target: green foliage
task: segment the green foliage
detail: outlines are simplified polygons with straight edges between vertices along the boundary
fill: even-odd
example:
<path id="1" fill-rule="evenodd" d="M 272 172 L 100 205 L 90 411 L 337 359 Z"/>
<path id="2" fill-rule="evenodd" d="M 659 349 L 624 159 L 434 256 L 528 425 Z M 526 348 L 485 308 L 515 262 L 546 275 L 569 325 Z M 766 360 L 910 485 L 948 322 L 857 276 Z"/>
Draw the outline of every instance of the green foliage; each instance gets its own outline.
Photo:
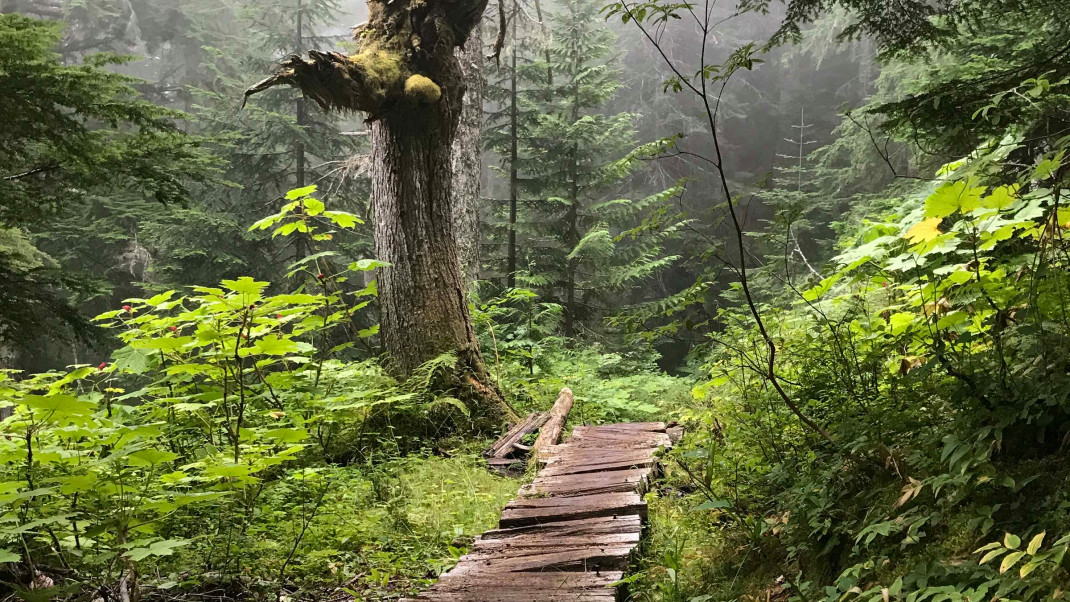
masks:
<path id="1" fill-rule="evenodd" d="M 350 177 L 357 164 L 348 161 L 362 149 L 362 138 L 340 134 L 341 129 L 356 129 L 304 105 L 291 91 L 269 93 L 242 112 L 233 99 L 270 68 L 277 55 L 326 45 L 319 32 L 337 18 L 338 4 L 332 0 L 250 2 L 226 0 L 103 2 L 94 0 L 67 5 L 65 33 L 56 23 L 5 14 L 6 75 L 13 94 L 5 143 L 12 154 L 0 188 L 10 189 L 3 223 L 27 228 L 37 246 L 55 260 L 46 270 L 11 275 L 28 306 L 30 293 L 43 300 L 35 314 L 14 307 L 4 315 L 33 320 L 18 332 L 5 330 L 5 345 L 18 347 L 15 365 L 43 369 L 72 361 L 86 350 L 57 342 L 74 334 L 86 335 L 85 319 L 130 296 L 247 275 L 282 283 L 288 259 L 296 260 L 315 253 L 306 237 L 271 240 L 245 231 L 269 207 L 276 209 L 287 189 L 319 181 L 329 202 L 344 198 L 354 212 L 363 213 L 363 179 Z M 367 230 L 337 230 L 342 265 L 369 253 Z M 143 49 L 149 56 L 140 59 L 86 55 L 87 50 Z M 59 312 L 72 327 L 32 316 L 51 316 Z M 146 74 L 147 82 L 114 71 Z"/>
<path id="2" fill-rule="evenodd" d="M 513 140 L 512 103 L 516 103 L 517 164 L 504 166 L 518 173 L 517 269 L 539 279 L 529 284 L 543 299 L 560 307 L 562 331 L 569 336 L 588 329 L 596 330 L 602 318 L 628 306 L 650 299 L 644 287 L 680 258 L 664 251 L 668 242 L 678 237 L 683 221 L 672 206 L 682 193 L 682 185 L 639 198 L 619 198 L 622 189 L 646 189 L 639 182 L 644 156 L 628 152 L 634 145 L 634 124 L 640 116 L 630 113 L 602 114 L 621 86 L 612 51 L 614 34 L 598 22 L 598 5 L 587 0 L 570 1 L 549 16 L 547 26 L 554 32 L 553 39 L 534 44 L 517 41 L 518 65 L 498 68 L 496 84 L 487 95 L 502 108 L 490 114 L 486 145 L 509 161 Z M 490 259 L 498 263 L 507 258 L 496 255 Z"/>
<path id="3" fill-rule="evenodd" d="M 84 198 L 91 191 L 132 189 L 160 202 L 175 202 L 188 199 L 187 180 L 202 181 L 214 171 L 214 162 L 198 148 L 202 141 L 182 133 L 174 123 L 182 115 L 138 98 L 134 85 L 138 80 L 110 72 L 107 67 L 127 62 L 118 56 L 93 55 L 80 65 L 65 65 L 53 50 L 60 40 L 60 26 L 15 14 L 0 15 L 0 54 L 3 58 L 0 83 L 9 94 L 3 108 L 0 153 L 6 169 L 0 181 L 0 218 L 8 225 L 30 223 Z"/>
<path id="4" fill-rule="evenodd" d="M 425 584 L 428 576 L 449 567 L 472 535 L 493 525 L 500 502 L 515 492 L 516 483 L 490 476 L 463 447 L 453 459 L 399 457 L 436 440 L 409 438 L 434 429 L 414 426 L 467 410 L 458 400 L 441 397 L 416 378 L 400 387 L 376 362 L 356 359 L 355 350 L 378 330 L 353 326 L 375 295 L 374 282 L 355 292 L 344 289 L 348 274 L 376 269 L 382 262 L 362 259 L 336 271 L 327 269 L 333 251 L 322 251 L 296 262 L 289 270 L 306 282 L 297 292 L 272 294 L 270 283 L 245 277 L 222 281 L 219 287 L 193 286 L 185 295 L 171 289 L 148 298 L 132 298 L 95 319 L 121 343 L 108 362 L 30 376 L 0 371 L 0 402 L 14 414 L 0 423 L 0 555 L 6 582 L 27 583 L 60 569 L 64 582 L 46 595 L 66 596 L 84 583 L 101 583 L 116 595 L 133 586 L 161 596 L 172 590 L 196 596 L 213 588 L 241 589 L 254 598 L 274 599 L 280 588 L 351 592 L 368 598 Z M 330 232 L 355 226 L 361 220 L 345 212 L 328 210 L 311 187 L 290 192 L 282 210 L 252 227 L 273 229 L 279 237 L 304 236 L 317 244 L 331 239 Z M 20 261 L 34 267 L 35 255 L 23 252 Z M 30 248 L 13 235 L 12 249 Z M 422 369 L 430 373 L 442 367 L 435 363 Z"/>
<path id="5" fill-rule="evenodd" d="M 695 492 L 682 502 L 666 502 L 665 511 L 695 514 L 688 541 L 702 533 L 711 539 L 695 543 L 692 559 L 670 574 L 666 562 L 651 562 L 647 578 L 671 600 L 719 599 L 745 595 L 784 595 L 801 600 L 1041 599 L 1057 598 L 1066 577 L 1064 537 L 1042 551 L 1043 532 L 1065 532 L 1070 525 L 1061 442 L 1070 408 L 1066 351 L 1070 327 L 1063 317 L 1067 294 L 1063 156 L 1066 139 L 1024 169 L 1013 159 L 1025 143 L 1014 129 L 941 170 L 879 219 L 866 220 L 847 238 L 827 277 L 795 295 L 790 305 L 765 304 L 761 309 L 779 347 L 778 373 L 805 411 L 834 435 L 835 446 L 804 428 L 767 388 L 758 335 L 744 311 L 726 308 L 718 318 L 725 327 L 704 359 L 710 378 L 693 391 L 695 401 L 680 410 L 689 428 L 688 444 L 674 452 L 679 477 Z M 731 575 L 757 561 L 767 581 L 738 580 Z M 1002 531 L 1024 534 L 990 543 Z"/>
<path id="6" fill-rule="evenodd" d="M 561 315 L 560 305 L 540 302 L 534 291 L 516 288 L 507 290 L 505 295 L 478 306 L 473 316 L 485 354 L 495 360 L 488 365 L 509 402 L 521 412 L 548 409 L 562 387 L 570 387 L 575 393 L 575 404 L 569 419 L 577 424 L 590 424 L 657 420 L 668 407 L 688 397 L 685 380 L 664 374 L 656 365 L 657 356 L 644 340 L 613 352 L 596 345 L 568 349 L 569 340 L 556 334 Z"/>
<path id="7" fill-rule="evenodd" d="M 134 88 L 140 81 L 110 71 L 127 60 L 113 55 L 91 55 L 80 64 L 69 64 L 52 50 L 60 41 L 61 28 L 55 24 L 14 14 L 0 16 L 0 84 L 7 92 L 0 113 L 0 157 L 5 169 L 0 178 L 0 227 L 11 233 L 13 228 L 40 230 L 44 222 L 105 195 L 131 195 L 160 209 L 160 204 L 188 201 L 190 183 L 206 181 L 217 173 L 216 160 L 202 150 L 203 140 L 179 130 L 175 122 L 184 115 L 141 99 Z M 5 243 L 0 253 L 0 270 L 11 285 L 0 298 L 1 336 L 4 346 L 27 345 L 35 331 L 55 336 L 88 334 L 85 321 L 72 306 L 70 296 L 95 288 L 51 260 L 25 260 L 27 249 L 15 252 Z"/>
<path id="8" fill-rule="evenodd" d="M 1062 126 L 1066 86 L 1058 60 L 1067 44 L 1060 17 L 1044 1 L 1016 3 L 1017 11 L 1002 10 L 1002 3 L 929 4 L 928 32 L 906 28 L 878 38 L 884 49 L 927 60 L 889 62 L 865 111 L 850 113 L 831 144 L 812 156 L 816 169 L 791 190 L 766 195 L 786 210 L 766 236 L 744 233 L 758 261 L 751 292 L 770 335 L 758 332 L 739 286 L 722 293 L 707 346 L 693 355 L 706 376 L 678 411 L 689 437 L 672 454 L 674 495 L 656 495 L 654 521 L 665 529 L 643 561 L 638 581 L 644 599 L 692 601 L 775 598 L 795 601 L 1058 600 L 1065 596 L 1067 533 L 1070 523 L 1063 444 L 1070 414 L 1067 301 L 1065 152 L 1070 143 Z M 788 261 L 793 226 L 817 212 L 840 212 L 838 254 L 797 280 L 779 263 Z M 795 9 L 841 4 L 858 20 L 848 35 L 913 19 L 888 3 L 789 3 L 789 30 L 802 14 Z M 771 368 L 801 411 L 831 434 L 828 439 L 804 425 L 770 385 Z M 896 176 L 912 179 L 874 178 L 874 165 Z M 769 339 L 777 354 L 772 369 L 765 351 Z M 665 314 L 682 311 L 681 305 L 665 302 Z M 644 22 L 662 18 L 649 6 Z M 693 81 L 679 76 L 675 84 L 685 89 Z"/>

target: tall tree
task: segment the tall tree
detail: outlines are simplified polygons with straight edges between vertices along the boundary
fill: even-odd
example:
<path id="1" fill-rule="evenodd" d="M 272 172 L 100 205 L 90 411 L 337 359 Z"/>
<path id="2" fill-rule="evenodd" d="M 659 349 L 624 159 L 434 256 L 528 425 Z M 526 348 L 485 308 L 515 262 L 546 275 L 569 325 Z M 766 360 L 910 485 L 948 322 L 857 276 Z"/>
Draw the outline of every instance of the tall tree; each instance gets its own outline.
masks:
<path id="1" fill-rule="evenodd" d="M 521 112 L 526 117 L 516 137 L 521 147 L 523 179 L 515 182 L 528 199 L 526 221 L 544 248 L 529 255 L 533 270 L 550 277 L 564 308 L 564 334 L 573 336 L 589 313 L 587 309 L 612 278 L 606 269 L 614 255 L 614 237 L 621 232 L 632 212 L 622 209 L 637 207 L 629 201 L 604 203 L 625 174 L 614 169 L 614 161 L 635 145 L 632 124 L 638 116 L 630 113 L 605 114 L 601 112 L 620 87 L 618 73 L 610 63 L 614 35 L 599 19 L 600 4 L 590 0 L 567 0 L 549 20 L 555 35 L 534 61 L 516 68 L 526 94 L 521 102 L 531 107 Z M 511 119 L 515 121 L 521 110 L 514 110 Z"/>
<path id="2" fill-rule="evenodd" d="M 614 35 L 600 20 L 598 1 L 568 0 L 549 19 L 554 38 L 519 39 L 514 32 L 521 11 L 514 11 L 508 22 L 510 45 L 493 90 L 496 111 L 491 112 L 488 143 L 502 158 L 509 179 L 508 240 L 504 257 L 508 288 L 513 286 L 518 271 L 538 290 L 545 301 L 560 303 L 564 310 L 562 325 L 567 336 L 589 328 L 597 329 L 602 319 L 631 304 L 642 302 L 650 289 L 648 277 L 676 260 L 663 253 L 665 242 L 676 234 L 679 224 L 675 214 L 665 206 L 679 189 L 664 190 L 640 199 L 616 198 L 621 189 L 648 190 L 648 184 L 630 176 L 644 163 L 629 152 L 636 146 L 633 124 L 639 120 L 637 114 L 605 110 L 621 85 L 612 55 Z"/>
<path id="3" fill-rule="evenodd" d="M 493 53 L 495 59 L 487 92 L 490 109 L 487 114 L 484 142 L 488 149 L 501 157 L 501 169 L 508 182 L 508 198 L 492 202 L 493 214 L 504 213 L 503 220 L 493 235 L 505 237 L 505 286 L 510 289 L 516 286 L 518 247 L 517 221 L 519 214 L 520 192 L 520 124 L 535 118 L 533 114 L 520 115 L 523 110 L 534 111 L 538 109 L 530 104 L 522 108 L 519 99 L 521 92 L 518 65 L 528 64 L 531 47 L 531 34 L 519 28 L 521 11 L 517 1 L 503 0 L 499 7 L 500 18 Z M 495 206 L 500 202 L 507 203 L 504 209 Z M 504 50 L 506 58 L 501 57 Z"/>
<path id="4" fill-rule="evenodd" d="M 31 251 L 25 231 L 37 231 L 57 217 L 85 209 L 103 197 L 132 197 L 158 211 L 162 203 L 180 203 L 189 200 L 187 183 L 206 180 L 214 172 L 216 161 L 199 148 L 202 141 L 177 129 L 175 121 L 182 115 L 141 99 L 133 87 L 137 80 L 108 71 L 105 67 L 122 61 L 113 57 L 92 57 L 83 64 L 65 65 L 54 51 L 61 38 L 62 25 L 14 14 L 0 14 L 0 89 L 4 90 L 0 110 L 0 214 L 0 271 L 4 272 L 5 292 L 0 297 L 0 342 L 26 344 L 35 333 L 63 334 L 65 322 L 81 329 L 84 323 L 71 305 L 72 275 L 37 249 Z"/>
<path id="5" fill-rule="evenodd" d="M 407 375 L 426 362 L 447 353 L 456 355 L 456 369 L 444 382 L 464 398 L 481 403 L 477 410 L 491 417 L 507 410 L 485 366 L 471 322 L 465 281 L 461 274 L 453 223 L 454 207 L 452 156 L 465 88 L 455 49 L 464 46 L 483 15 L 487 0 L 395 0 L 390 2 L 369 1 L 369 21 L 356 32 L 357 51 L 352 55 L 311 51 L 309 61 L 295 55 L 285 60 L 278 72 L 247 91 L 248 96 L 278 85 L 294 85 L 325 109 L 365 112 L 371 125 L 372 154 L 371 171 L 377 257 L 391 265 L 378 272 L 383 344 L 398 372 Z"/>

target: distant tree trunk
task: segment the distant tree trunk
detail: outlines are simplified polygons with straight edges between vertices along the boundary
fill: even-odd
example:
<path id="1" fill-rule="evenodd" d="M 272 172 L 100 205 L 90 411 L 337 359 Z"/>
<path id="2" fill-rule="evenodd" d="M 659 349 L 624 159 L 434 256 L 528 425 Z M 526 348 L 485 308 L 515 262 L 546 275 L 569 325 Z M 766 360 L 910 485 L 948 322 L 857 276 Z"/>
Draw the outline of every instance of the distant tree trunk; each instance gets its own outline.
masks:
<path id="1" fill-rule="evenodd" d="M 295 188 L 304 188 L 306 184 L 306 149 L 302 138 L 297 137 L 294 144 L 295 162 Z M 301 54 L 304 50 L 304 15 L 303 0 L 297 0 L 296 15 L 295 48 L 295 54 Z M 295 111 L 296 124 L 299 130 L 306 124 L 306 102 L 303 93 L 296 98 Z M 294 262 L 298 261 L 311 254 L 305 247 L 306 237 L 302 235 L 293 237 L 294 253 Z"/>
<path id="2" fill-rule="evenodd" d="M 395 370 L 402 376 L 410 375 L 420 365 L 447 352 L 457 355 L 456 369 L 449 374 L 438 374 L 436 388 L 448 390 L 467 402 L 473 413 L 497 422 L 511 414 L 485 366 L 470 320 L 465 282 L 460 269 L 458 243 L 454 232 L 453 151 L 466 85 L 454 49 L 464 46 L 483 14 L 487 0 L 394 0 L 369 2 L 369 21 L 355 36 L 360 47 L 354 56 L 310 50 L 310 61 L 297 56 L 286 59 L 275 74 L 247 90 L 246 97 L 280 84 L 296 86 L 323 108 L 366 112 L 371 126 L 371 200 L 375 217 L 374 234 L 378 258 L 392 264 L 378 273 L 382 341 Z"/>
<path id="3" fill-rule="evenodd" d="M 456 53 L 466 88 L 464 94 L 459 124 L 453 147 L 452 161 L 454 180 L 453 184 L 454 200 L 452 221 L 457 242 L 461 274 L 467 287 L 478 279 L 480 266 L 479 255 L 478 204 L 480 196 L 482 163 L 481 142 L 484 91 L 482 27 L 477 25 L 463 48 L 457 48 Z"/>
<path id="4" fill-rule="evenodd" d="M 517 87 L 518 83 L 517 64 L 517 33 L 518 7 L 515 0 L 513 4 L 510 83 L 510 160 L 509 201 L 507 251 L 507 288 L 515 288 L 516 284 L 517 256 L 517 235 L 516 231 L 519 188 L 518 165 L 518 106 Z"/>
<path id="5" fill-rule="evenodd" d="M 565 235 L 566 249 L 570 255 L 579 244 L 579 194 L 578 179 L 579 175 L 578 162 L 578 148 L 573 147 L 568 158 L 568 167 L 570 182 L 568 211 L 566 216 L 567 228 Z M 577 318 L 576 287 L 576 276 L 578 259 L 566 257 L 566 297 L 564 321 L 565 334 L 570 337 L 575 335 Z"/>
<path id="6" fill-rule="evenodd" d="M 566 247 L 569 254 L 574 252 L 580 241 L 579 219 L 580 215 L 580 186 L 579 182 L 580 172 L 580 149 L 578 143 L 574 143 L 568 154 L 567 161 L 569 177 L 569 205 L 567 217 L 567 230 L 565 236 Z M 570 337 L 576 335 L 576 325 L 578 321 L 578 305 L 576 301 L 576 278 L 579 260 L 575 258 L 566 258 L 566 301 L 564 326 L 566 335 Z M 572 84 L 571 97 L 571 123 L 577 123 L 580 115 L 580 74 L 579 53 L 574 53 L 569 70 Z"/>
<path id="7" fill-rule="evenodd" d="M 305 146 L 302 140 L 298 138 L 294 145 L 296 169 L 296 188 L 306 187 L 305 163 L 306 165 Z M 303 15 L 304 17 L 303 0 L 297 0 L 295 42 L 295 54 L 301 54 L 304 50 Z M 296 122 L 298 129 L 305 125 L 306 115 L 305 99 L 303 93 L 297 98 L 295 106 Z"/>
<path id="8" fill-rule="evenodd" d="M 26 13 L 45 18 L 54 19 L 62 19 L 64 15 L 64 8 L 61 0 L 0 0 L 0 13 L 7 14 L 17 12 Z"/>

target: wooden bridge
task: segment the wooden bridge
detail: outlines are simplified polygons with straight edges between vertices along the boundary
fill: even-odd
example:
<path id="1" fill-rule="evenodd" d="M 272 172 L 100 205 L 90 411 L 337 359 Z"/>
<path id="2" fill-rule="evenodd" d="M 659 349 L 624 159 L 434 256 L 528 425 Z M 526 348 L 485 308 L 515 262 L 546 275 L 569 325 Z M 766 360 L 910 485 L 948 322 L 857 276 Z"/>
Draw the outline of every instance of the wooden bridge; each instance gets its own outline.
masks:
<path id="1" fill-rule="evenodd" d="M 613 584 L 622 579 L 640 539 L 647 508 L 642 495 L 657 467 L 655 452 L 672 444 L 665 423 L 637 423 L 576 427 L 567 443 L 555 445 L 573 399 L 567 388 L 548 415 L 534 415 L 500 440 L 522 450 L 517 432 L 547 424 L 533 447 L 543 468 L 532 483 L 521 487 L 517 497 L 504 508 L 497 530 L 485 532 L 452 570 L 441 575 L 437 584 L 410 602 L 522 602 L 555 601 L 613 602 L 618 594 Z"/>

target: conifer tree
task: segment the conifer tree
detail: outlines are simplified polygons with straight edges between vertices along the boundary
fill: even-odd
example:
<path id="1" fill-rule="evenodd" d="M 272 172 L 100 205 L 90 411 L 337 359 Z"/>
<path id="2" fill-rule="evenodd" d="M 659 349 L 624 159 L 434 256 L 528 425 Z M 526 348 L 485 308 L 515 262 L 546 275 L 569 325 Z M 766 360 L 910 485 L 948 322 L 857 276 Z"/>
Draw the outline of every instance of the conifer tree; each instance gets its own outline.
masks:
<path id="1" fill-rule="evenodd" d="M 0 14 L 0 88 L 5 91 L 0 107 L 0 236 L 0 269 L 5 291 L 0 297 L 0 345 L 16 342 L 26 345 L 36 336 L 45 333 L 61 335 L 68 324 L 85 333 L 85 325 L 71 305 L 75 279 L 56 258 L 47 256 L 47 244 L 32 248 L 29 233 L 41 233 L 56 217 L 89 211 L 101 198 L 129 199 L 134 196 L 158 209 L 162 203 L 177 204 L 190 200 L 188 184 L 209 178 L 216 162 L 200 148 L 201 141 L 176 128 L 178 113 L 143 100 L 133 87 L 137 80 L 108 71 L 107 67 L 123 61 L 111 56 L 89 57 L 83 64 L 65 65 L 54 51 L 61 38 L 62 25 L 17 14 Z"/>
<path id="2" fill-rule="evenodd" d="M 504 248 L 504 283 L 507 288 L 515 288 L 518 265 L 518 222 L 521 187 L 520 165 L 524 159 L 521 155 L 521 124 L 529 124 L 536 120 L 539 106 L 530 102 L 522 102 L 521 97 L 530 95 L 533 91 L 526 89 L 529 83 L 520 74 L 520 68 L 530 64 L 531 57 L 540 45 L 548 47 L 545 39 L 539 40 L 523 16 L 519 2 L 506 0 L 501 7 L 502 15 L 493 52 L 496 59 L 489 71 L 485 113 L 486 127 L 483 138 L 485 146 L 501 158 L 499 169 L 507 183 L 507 199 L 488 199 L 497 227 L 491 231 L 488 241 Z"/>
<path id="3" fill-rule="evenodd" d="M 574 336 L 582 327 L 638 298 L 620 292 L 674 260 L 662 255 L 663 243 L 679 226 L 672 218 L 643 221 L 662 208 L 677 190 L 663 191 L 641 200 L 615 199 L 612 195 L 641 163 L 635 156 L 619 161 L 635 147 L 633 123 L 639 117 L 631 113 L 604 114 L 600 112 L 620 87 L 612 56 L 614 37 L 599 17 L 600 4 L 589 0 L 567 0 L 550 19 L 553 40 L 544 40 L 543 52 L 533 51 L 514 67 L 519 90 L 498 96 L 516 99 L 516 135 L 505 135 L 515 115 L 500 116 L 491 141 L 502 154 L 507 144 L 517 144 L 513 183 L 520 197 L 517 210 L 518 264 L 547 283 L 542 289 L 544 298 L 564 305 L 563 333 Z M 610 291 L 616 298 L 607 304 Z"/>

